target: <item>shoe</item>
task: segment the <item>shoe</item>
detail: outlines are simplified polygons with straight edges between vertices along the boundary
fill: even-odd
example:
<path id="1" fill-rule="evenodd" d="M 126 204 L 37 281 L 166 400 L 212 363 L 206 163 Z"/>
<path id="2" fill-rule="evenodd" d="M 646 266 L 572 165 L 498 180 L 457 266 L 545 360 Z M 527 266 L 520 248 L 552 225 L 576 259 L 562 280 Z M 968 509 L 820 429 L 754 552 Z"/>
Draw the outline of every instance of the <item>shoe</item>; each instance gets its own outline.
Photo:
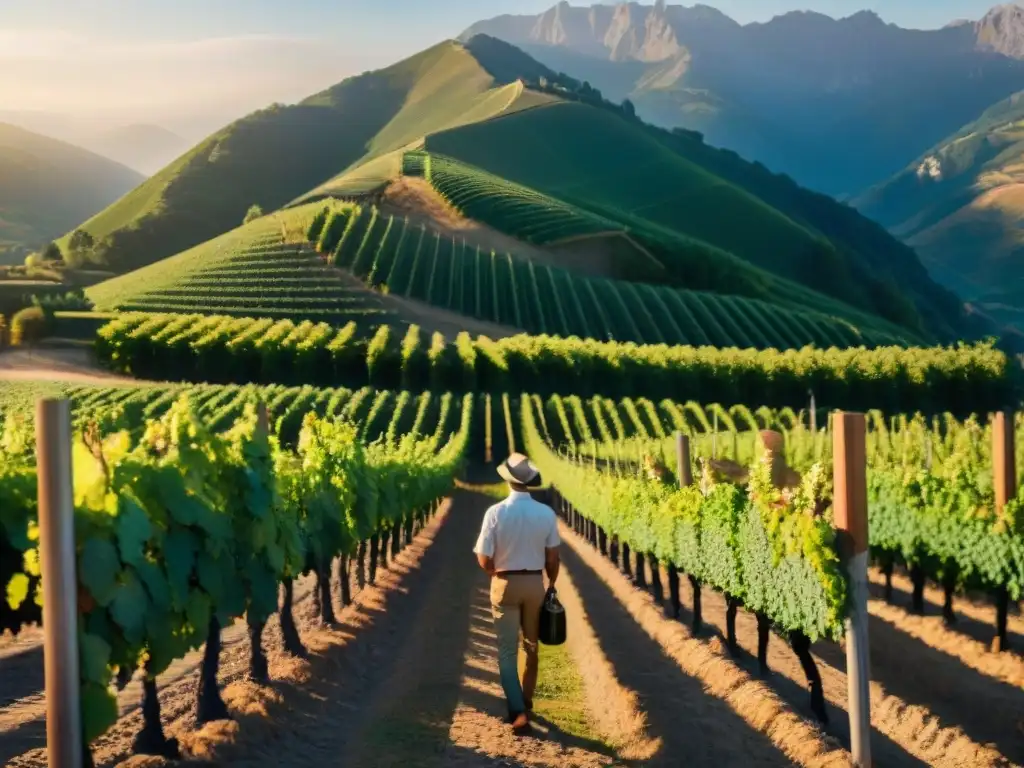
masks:
<path id="1" fill-rule="evenodd" d="M 511 723 L 513 732 L 515 735 L 520 736 L 524 735 L 530 731 L 530 723 L 528 715 L 524 712 L 515 717 Z"/>

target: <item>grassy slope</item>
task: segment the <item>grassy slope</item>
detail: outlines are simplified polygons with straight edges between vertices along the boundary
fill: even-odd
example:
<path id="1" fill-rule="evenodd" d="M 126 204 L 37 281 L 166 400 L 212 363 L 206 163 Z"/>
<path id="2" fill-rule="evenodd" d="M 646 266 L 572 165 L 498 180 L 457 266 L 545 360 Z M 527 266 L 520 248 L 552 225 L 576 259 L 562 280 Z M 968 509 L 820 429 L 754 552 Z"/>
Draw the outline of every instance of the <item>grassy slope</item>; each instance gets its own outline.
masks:
<path id="1" fill-rule="evenodd" d="M 126 270 L 179 252 L 235 227 L 251 204 L 258 203 L 266 210 L 276 209 L 353 165 L 407 145 L 428 132 L 459 124 L 459 119 L 480 119 L 507 105 L 512 94 L 491 89 L 498 84 L 461 45 L 447 41 L 388 68 L 349 79 L 294 106 L 275 106 L 241 119 L 213 135 L 123 199 L 92 219 L 86 226 L 97 240 L 109 238 L 103 250 L 109 263 Z"/>
<path id="2" fill-rule="evenodd" d="M 783 260 L 789 254 L 821 247 L 812 234 L 754 198 L 675 154 L 626 121 L 606 111 L 575 103 L 560 103 L 493 121 L 475 124 L 428 137 L 427 148 L 460 159 L 504 177 L 586 207 L 592 206 L 649 220 L 725 248 L 753 262 L 787 269 L 764 247 L 765 241 L 775 243 Z M 737 219 L 745 222 L 745 226 L 736 226 Z"/>
<path id="3" fill-rule="evenodd" d="M 968 299 L 999 303 L 1024 304 L 1024 272 L 1019 258 L 1024 249 L 1024 92 L 994 106 L 977 119 L 927 152 L 898 175 L 862 196 L 856 203 L 863 212 L 889 227 L 921 253 L 922 258 L 939 278 L 961 291 Z"/>
<path id="4" fill-rule="evenodd" d="M 801 283 L 873 313 L 887 312 L 891 305 L 878 306 L 873 289 L 856 279 L 865 273 L 864 256 L 843 242 L 833 243 L 813 227 L 813 219 L 797 220 L 687 158 L 678 149 L 661 140 L 638 123 L 628 121 L 610 112 L 579 103 L 561 103 L 451 130 L 427 137 L 427 149 L 443 153 L 641 229 L 649 222 L 729 252 L 760 268 Z M 888 314 L 891 319 L 913 323 L 914 309 L 908 312 Z"/>
<path id="5" fill-rule="evenodd" d="M 338 175 L 298 198 L 297 204 L 328 196 L 347 197 L 370 193 L 400 175 L 403 152 L 421 147 L 427 134 L 486 120 L 554 102 L 554 97 L 524 89 L 518 82 L 487 88 L 487 84 L 494 81 L 470 58 L 450 70 L 429 72 L 410 95 L 407 107 L 371 142 L 367 156 Z"/>
<path id="6" fill-rule="evenodd" d="M 144 178 L 130 169 L 80 148 L 5 124 L 0 124 L 0 244 L 17 242 L 36 245 L 60 235 L 69 228 L 96 212 L 98 208 L 115 200 Z"/>
<path id="7" fill-rule="evenodd" d="M 765 301 L 789 310 L 813 311 L 844 319 L 854 325 L 900 337 L 914 338 L 905 328 L 810 289 L 798 282 L 781 277 L 723 250 L 636 217 L 621 217 L 629 224 L 619 223 L 444 156 L 413 151 L 407 155 L 411 175 L 428 174 L 430 182 L 441 195 L 470 219 L 476 219 L 520 240 L 558 245 L 560 237 L 629 229 L 629 236 L 654 259 L 638 259 L 634 249 L 617 252 L 614 257 L 618 263 L 607 276 L 631 281 L 673 286 L 689 290 L 731 294 Z"/>

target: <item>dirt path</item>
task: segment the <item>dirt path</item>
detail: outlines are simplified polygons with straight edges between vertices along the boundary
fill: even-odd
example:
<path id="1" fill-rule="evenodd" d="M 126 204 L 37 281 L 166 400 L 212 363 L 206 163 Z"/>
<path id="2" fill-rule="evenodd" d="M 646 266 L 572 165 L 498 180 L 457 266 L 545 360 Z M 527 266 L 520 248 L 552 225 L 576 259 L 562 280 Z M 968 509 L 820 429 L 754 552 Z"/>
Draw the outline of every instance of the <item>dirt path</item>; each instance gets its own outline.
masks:
<path id="1" fill-rule="evenodd" d="M 724 602 L 705 591 L 703 637 L 693 638 L 684 624 L 664 618 L 662 609 L 591 548 L 567 532 L 561 588 L 571 619 L 569 652 L 545 650 L 546 658 L 578 667 L 579 692 L 554 691 L 555 702 L 538 702 L 538 718 L 532 735 L 515 739 L 504 725 L 505 705 L 498 680 L 485 577 L 473 566 L 470 549 L 489 497 L 463 491 L 347 609 L 340 610 L 337 628 L 317 628 L 306 581 L 299 584 L 296 617 L 312 656 L 299 662 L 281 653 L 277 626 L 268 626 L 266 637 L 274 685 L 261 689 L 245 681 L 248 649 L 239 627 L 226 630 L 221 672 L 223 696 L 236 719 L 192 730 L 198 655 L 189 656 L 159 682 L 164 724 L 194 763 L 254 767 L 315 765 L 460 767 L 562 765 L 589 768 L 612 765 L 675 766 L 684 755 L 686 765 L 834 766 L 847 765 L 844 655 L 836 645 L 820 644 L 814 648 L 825 684 L 832 724 L 823 735 L 808 718 L 806 688 L 797 660 L 781 639 L 773 638 L 769 658 L 773 675 L 758 681 L 755 660 L 746 651 L 735 661 L 725 653 L 718 635 L 724 627 Z M 888 607 L 895 615 L 875 616 L 871 626 L 875 763 L 887 766 L 1009 765 L 1022 762 L 1020 723 L 1024 691 L 983 673 L 903 630 L 898 608 Z M 30 644 L 0 648 L 3 681 L 20 687 L 17 705 L 0 710 L 0 759 L 17 768 L 46 765 L 41 745 L 43 697 L 28 675 L 40 672 Z M 141 725 L 137 682 L 121 695 L 122 720 L 93 747 L 98 766 L 116 766 L 129 757 L 132 738 Z M 756 636 L 754 618 L 741 612 L 737 624 L 741 645 L 750 650 Z M 20 679 L 12 664 L 35 671 Z"/>
<path id="2" fill-rule="evenodd" d="M 377 585 L 357 593 L 355 605 L 339 612 L 339 626 L 332 630 L 316 628 L 307 581 L 297 586 L 296 619 L 312 658 L 300 663 L 281 653 L 277 626 L 268 626 L 265 637 L 274 685 L 262 690 L 244 680 L 248 651 L 241 625 L 225 630 L 220 679 L 224 698 L 236 719 L 193 731 L 193 710 L 199 654 L 190 654 L 158 681 L 166 733 L 177 736 L 190 759 L 237 766 L 344 765 L 494 765 L 494 755 L 516 759 L 509 765 L 575 765 L 588 768 L 612 763 L 606 745 L 578 739 L 542 724 L 534 738 L 514 739 L 501 722 L 504 706 L 497 686 L 484 576 L 473 567 L 470 551 L 487 498 L 463 493 L 386 570 L 378 573 Z M 0 730 L 0 756 L 6 766 L 45 766 L 41 658 L 38 648 L 27 647 L 25 655 L 4 656 L 4 683 L 18 678 L 22 695 L 13 706 L 0 710 L 6 726 Z M 121 695 L 122 719 L 92 747 L 97 766 L 114 766 L 129 758 L 132 739 L 141 726 L 137 682 Z M 6 662 L 19 658 L 19 672 Z"/>
<path id="3" fill-rule="evenodd" d="M 0 381 L 58 381 L 72 383 L 96 384 L 103 386 L 118 384 L 137 384 L 136 380 L 111 373 L 100 368 L 93 360 L 90 351 L 85 348 L 74 348 L 45 347 L 35 350 L 25 350 L 17 349 L 0 352 Z"/>
<path id="4" fill-rule="evenodd" d="M 955 595 L 953 606 L 957 621 L 951 631 L 970 638 L 985 646 L 989 645 L 994 634 L 996 611 L 994 601 L 989 597 L 974 595 Z M 1024 662 L 1024 615 L 1019 604 L 1015 605 L 1011 603 L 1008 618 L 1008 636 L 1011 654 Z M 908 575 L 897 570 L 892 576 L 893 604 L 900 606 L 911 606 L 912 583 Z M 927 582 L 924 591 L 926 617 L 940 616 L 944 598 L 943 591 L 933 583 Z M 871 596 L 881 601 L 884 596 L 884 576 L 880 569 L 871 568 L 869 573 Z"/>
<path id="5" fill-rule="evenodd" d="M 583 664 L 575 678 L 586 693 L 538 692 L 537 721 L 531 736 L 516 739 L 503 723 L 505 705 L 498 682 L 485 576 L 473 566 L 470 550 L 489 497 L 461 491 L 446 512 L 438 516 L 396 560 L 339 615 L 339 625 L 332 629 L 316 628 L 309 597 L 301 597 L 295 608 L 300 631 L 312 654 L 306 663 L 282 655 L 276 626 L 268 626 L 266 637 L 273 685 L 263 690 L 245 681 L 248 648 L 235 627 L 226 631 L 220 678 L 224 697 L 235 719 L 192 730 L 198 655 L 192 655 L 159 681 L 165 730 L 180 739 L 185 753 L 194 763 L 239 766 L 343 765 L 352 766 L 539 766 L 678 765 L 681 754 L 689 765 L 790 765 L 790 761 L 721 702 L 705 695 L 699 682 L 682 674 L 630 620 L 617 600 L 581 562 L 569 562 L 561 587 L 572 614 L 574 644 L 545 654 L 563 664 Z M 121 695 L 123 717 L 93 748 L 97 766 L 115 766 L 129 758 L 132 738 L 141 726 L 137 687 Z M 18 768 L 46 765 L 41 747 L 42 709 L 26 728 L 0 731 L 0 746 L 5 764 Z M 33 697 L 42 695 L 28 690 L 14 709 L 23 718 Z M 135 759 L 132 764 L 154 766 L 163 761 Z"/>

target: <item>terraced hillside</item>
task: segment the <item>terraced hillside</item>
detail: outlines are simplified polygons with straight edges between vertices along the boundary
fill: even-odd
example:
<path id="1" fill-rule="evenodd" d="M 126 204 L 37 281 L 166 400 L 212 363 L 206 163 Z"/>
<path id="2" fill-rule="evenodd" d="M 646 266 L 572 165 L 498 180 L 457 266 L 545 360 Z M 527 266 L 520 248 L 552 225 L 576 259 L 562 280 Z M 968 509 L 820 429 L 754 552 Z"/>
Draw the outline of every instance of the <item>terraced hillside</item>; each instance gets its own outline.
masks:
<path id="1" fill-rule="evenodd" d="M 350 286 L 308 246 L 284 242 L 285 217 L 269 216 L 173 257 L 90 288 L 87 294 L 98 310 L 128 310 L 154 312 L 195 312 L 319 321 L 340 324 L 353 320 L 366 323 L 386 322 L 390 316 L 374 294 Z"/>
<path id="2" fill-rule="evenodd" d="M 108 254 L 123 269 L 168 255 L 235 227 L 252 202 L 269 211 L 287 203 L 378 194 L 403 173 L 406 153 L 421 149 L 476 168 L 478 191 L 445 192 L 472 216 L 489 216 L 481 191 L 494 178 L 555 200 L 577 220 L 568 228 L 543 219 L 512 234 L 541 246 L 557 245 L 566 237 L 625 231 L 665 268 L 664 279 L 648 272 L 629 278 L 775 302 L 776 286 L 764 276 L 773 274 L 818 292 L 800 297 L 799 306 L 830 313 L 813 297 L 837 299 L 867 315 L 881 317 L 910 333 L 945 341 L 984 335 L 967 317 L 956 298 L 933 283 L 910 250 L 847 208 L 779 180 L 760 167 L 686 137 L 643 124 L 625 108 L 605 102 L 587 85 L 550 71 L 519 50 L 492 38 L 478 37 L 464 43 L 446 42 L 389 68 L 350 79 L 293 107 L 274 107 L 230 126 L 87 225 Z M 438 167 L 436 183 L 444 192 L 446 169 Z"/>
<path id="3" fill-rule="evenodd" d="M 844 319 L 857 326 L 873 327 L 899 338 L 909 336 L 907 328 L 885 320 L 751 264 L 722 249 L 646 221 L 632 220 L 629 225 L 600 215 L 442 155 L 416 151 L 406 153 L 402 171 L 408 176 L 423 176 L 446 202 L 466 217 L 484 223 L 519 240 L 545 246 L 558 262 L 573 253 L 572 270 L 633 281 L 758 299 L 788 309 L 812 311 Z"/>
<path id="4" fill-rule="evenodd" d="M 917 337 L 876 320 L 859 327 L 847 320 L 811 310 L 800 310 L 736 296 L 587 277 L 505 253 L 487 252 L 370 205 L 336 207 L 322 217 L 322 229 L 315 232 L 320 250 L 338 267 L 351 271 L 369 286 L 483 320 L 539 334 L 635 342 L 790 349 L 805 346 L 874 346 L 912 343 Z"/>

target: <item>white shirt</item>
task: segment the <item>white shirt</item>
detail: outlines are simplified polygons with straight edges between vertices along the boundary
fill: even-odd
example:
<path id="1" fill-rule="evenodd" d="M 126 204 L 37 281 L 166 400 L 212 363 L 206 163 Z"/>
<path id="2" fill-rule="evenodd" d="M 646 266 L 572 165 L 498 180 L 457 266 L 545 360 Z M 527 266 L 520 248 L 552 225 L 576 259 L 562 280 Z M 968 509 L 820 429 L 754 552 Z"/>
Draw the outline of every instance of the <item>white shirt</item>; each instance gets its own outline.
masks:
<path id="1" fill-rule="evenodd" d="M 506 499 L 488 509 L 484 517 L 481 531 L 474 550 L 476 554 L 493 558 L 496 571 L 542 571 L 545 564 L 545 548 L 554 548 L 560 545 L 556 515 L 550 507 L 533 500 L 529 493 L 512 491 Z"/>

